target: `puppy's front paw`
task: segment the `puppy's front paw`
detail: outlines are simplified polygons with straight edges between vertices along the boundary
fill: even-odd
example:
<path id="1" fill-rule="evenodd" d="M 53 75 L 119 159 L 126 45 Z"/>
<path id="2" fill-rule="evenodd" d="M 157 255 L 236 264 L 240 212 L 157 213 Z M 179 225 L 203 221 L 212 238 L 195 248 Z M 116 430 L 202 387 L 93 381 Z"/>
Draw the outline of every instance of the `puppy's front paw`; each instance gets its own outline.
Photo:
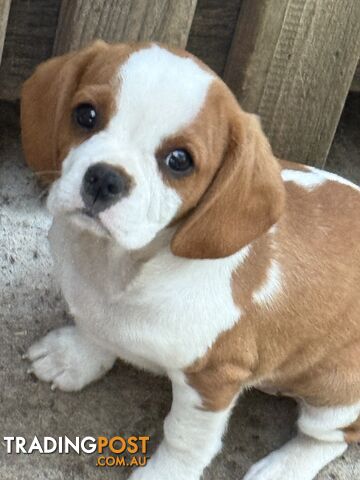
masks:
<path id="1" fill-rule="evenodd" d="M 279 458 L 276 451 L 256 463 L 250 469 L 245 476 L 243 480 L 284 480 L 289 478 L 293 479 L 293 476 L 289 477 L 289 467 L 286 462 L 284 458 Z"/>
<path id="2" fill-rule="evenodd" d="M 320 468 L 317 463 L 312 461 L 311 457 L 307 457 L 306 452 L 300 449 L 296 452 L 288 451 L 292 449 L 286 448 L 293 442 L 290 442 L 282 448 L 273 452 L 253 465 L 242 480 L 313 480 Z"/>
<path id="3" fill-rule="evenodd" d="M 110 369 L 113 364 L 115 359 L 113 355 L 101 349 L 82 336 L 75 327 L 65 327 L 53 331 L 31 346 L 26 355 L 31 363 L 31 367 L 29 371 L 37 376 L 41 380 L 52 383 L 52 388 L 58 388 L 65 391 L 75 391 L 79 390 L 92 381 L 98 379 Z"/>
<path id="4" fill-rule="evenodd" d="M 321 469 L 331 461 L 340 455 L 346 450 L 347 446 L 345 442 L 328 442 L 315 439 L 302 434 L 299 434 L 281 448 L 273 452 L 263 459 L 253 465 L 243 479 L 246 480 L 313 480 Z"/>
<path id="5" fill-rule="evenodd" d="M 199 469 L 196 463 L 196 459 L 189 458 L 188 462 L 185 462 L 181 452 L 179 457 L 173 456 L 163 455 L 164 450 L 162 445 L 150 460 L 146 467 L 137 467 L 129 478 L 129 480 L 200 480 L 202 469 Z"/>

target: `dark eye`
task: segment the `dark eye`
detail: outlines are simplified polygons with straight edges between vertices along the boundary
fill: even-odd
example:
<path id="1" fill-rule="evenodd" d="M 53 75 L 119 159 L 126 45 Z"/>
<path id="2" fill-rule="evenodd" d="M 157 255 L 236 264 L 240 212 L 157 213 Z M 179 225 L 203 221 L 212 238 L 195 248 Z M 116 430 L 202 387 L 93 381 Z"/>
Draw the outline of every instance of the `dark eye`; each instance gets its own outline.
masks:
<path id="1" fill-rule="evenodd" d="M 84 103 L 77 106 L 74 111 L 74 116 L 77 123 L 83 128 L 89 130 L 93 129 L 96 125 L 97 121 L 97 113 L 95 108 L 92 104 Z"/>
<path id="2" fill-rule="evenodd" d="M 179 149 L 173 151 L 167 155 L 165 159 L 165 163 L 170 170 L 175 173 L 183 174 L 188 173 L 193 169 L 194 164 L 191 155 L 185 150 Z"/>

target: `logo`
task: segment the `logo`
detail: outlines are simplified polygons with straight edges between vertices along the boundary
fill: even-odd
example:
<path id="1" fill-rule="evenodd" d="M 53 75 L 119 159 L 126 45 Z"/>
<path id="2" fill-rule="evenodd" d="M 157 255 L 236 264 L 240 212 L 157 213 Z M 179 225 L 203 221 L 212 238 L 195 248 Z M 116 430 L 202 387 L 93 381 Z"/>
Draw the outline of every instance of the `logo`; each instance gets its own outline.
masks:
<path id="1" fill-rule="evenodd" d="M 131 436 L 127 437 L 119 436 L 107 437 L 103 436 L 95 437 L 87 436 L 82 438 L 78 436 L 71 440 L 68 436 L 60 437 L 56 437 L 46 436 L 40 439 L 36 435 L 30 440 L 20 436 L 7 436 L 3 438 L 7 454 L 25 454 L 27 455 L 36 453 L 41 454 L 68 454 L 72 452 L 79 454 L 97 454 L 96 466 L 101 467 L 129 467 L 136 466 L 141 467 L 146 465 L 148 459 L 147 455 L 149 436 Z"/>

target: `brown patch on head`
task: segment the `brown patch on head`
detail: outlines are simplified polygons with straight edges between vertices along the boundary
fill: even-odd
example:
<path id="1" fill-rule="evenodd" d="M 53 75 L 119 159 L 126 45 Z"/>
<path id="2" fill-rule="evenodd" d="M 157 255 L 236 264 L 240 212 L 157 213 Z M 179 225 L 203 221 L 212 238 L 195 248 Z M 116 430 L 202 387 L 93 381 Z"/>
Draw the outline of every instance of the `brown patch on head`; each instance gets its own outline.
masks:
<path id="1" fill-rule="evenodd" d="M 155 42 L 145 42 L 129 44 L 110 44 L 97 40 L 84 49 L 51 59 L 38 67 L 34 73 L 24 84 L 22 92 L 21 107 L 22 141 L 26 160 L 30 167 L 34 169 L 42 180 L 51 181 L 59 175 L 61 164 L 71 147 L 79 144 L 101 129 L 105 128 L 115 111 L 115 98 L 119 85 L 116 73 L 122 63 L 128 59 L 129 55 L 140 50 L 149 48 Z M 98 123 L 95 129 L 87 131 L 77 126 L 72 114 L 75 107 L 82 103 L 89 103 L 94 106 L 98 114 Z M 178 56 L 192 58 L 202 69 L 210 70 L 206 65 L 189 53 L 180 49 L 168 47 L 160 43 L 156 43 L 161 47 Z"/>
<path id="2" fill-rule="evenodd" d="M 22 90 L 21 109 L 22 141 L 27 163 L 36 171 L 43 180 L 50 181 L 57 177 L 63 160 L 72 146 L 79 144 L 106 126 L 115 110 L 115 97 L 118 86 L 116 78 L 116 72 L 121 64 L 127 57 L 131 51 L 130 47 L 125 45 L 109 45 L 101 41 L 96 41 L 88 47 L 80 51 L 54 58 L 40 65 L 35 72 L 25 83 Z M 96 128 L 90 131 L 86 131 L 77 125 L 73 117 L 73 108 L 82 103 L 91 103 L 99 113 L 99 122 Z"/>
<path id="3" fill-rule="evenodd" d="M 175 189 L 182 199 L 182 207 L 176 218 L 180 218 L 196 206 L 212 181 L 223 160 L 227 148 L 229 137 L 229 130 L 228 109 L 223 96 L 223 87 L 217 80 L 210 85 L 205 104 L 193 122 L 176 134 L 165 139 L 155 153 L 165 182 L 170 186 Z M 189 152 L 194 162 L 194 171 L 189 175 L 177 178 L 171 175 L 163 166 L 163 161 L 168 153 L 176 149 L 183 149 Z"/>
<path id="4" fill-rule="evenodd" d="M 160 149 L 160 153 L 170 149 L 175 145 L 185 145 L 193 155 L 196 169 L 193 174 L 179 180 L 168 177 L 166 181 L 177 191 L 183 200 L 183 204 L 179 217 L 186 215 L 185 220 L 181 223 L 172 240 L 171 248 L 175 255 L 191 258 L 219 258 L 231 255 L 264 233 L 280 217 L 284 204 L 284 189 L 279 166 L 261 129 L 258 119 L 253 115 L 247 114 L 241 110 L 232 94 L 221 81 L 217 79 L 209 89 L 208 96 L 203 108 L 194 122 L 177 137 L 168 139 Z"/>

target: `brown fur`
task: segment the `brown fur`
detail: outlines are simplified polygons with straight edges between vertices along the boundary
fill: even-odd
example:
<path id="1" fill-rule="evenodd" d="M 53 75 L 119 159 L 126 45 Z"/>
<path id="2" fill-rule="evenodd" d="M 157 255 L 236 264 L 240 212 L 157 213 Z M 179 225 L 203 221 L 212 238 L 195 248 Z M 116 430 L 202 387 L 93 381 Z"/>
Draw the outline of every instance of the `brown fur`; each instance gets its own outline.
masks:
<path id="1" fill-rule="evenodd" d="M 344 429 L 343 428 L 345 442 L 349 443 L 360 442 L 360 416 L 354 423 Z"/>
<path id="2" fill-rule="evenodd" d="M 249 256 L 233 275 L 233 297 L 244 313 L 238 323 L 230 330 L 221 334 L 206 356 L 187 369 L 188 380 L 202 395 L 205 408 L 212 410 L 224 409 L 242 388 L 253 385 L 302 399 L 314 406 L 349 405 L 360 401 L 360 300 L 358 290 L 360 283 L 360 225 L 356 218 L 360 207 L 360 196 L 357 191 L 335 182 L 327 182 L 310 192 L 288 181 L 286 210 L 278 223 L 276 233 L 268 233 L 256 240 Z M 250 296 L 263 284 L 271 259 L 276 259 L 282 269 L 282 291 L 270 305 L 256 305 Z M 347 434 L 348 439 L 355 438 L 358 427 L 357 423 Z"/>
<path id="3" fill-rule="evenodd" d="M 183 210 L 188 212 L 186 218 L 173 237 L 171 247 L 175 255 L 191 258 L 215 258 L 224 257 L 234 253 L 266 231 L 280 217 L 284 204 L 284 189 L 277 161 L 272 155 L 270 147 L 262 131 L 257 117 L 243 112 L 234 98 L 222 82 L 216 81 L 210 89 L 204 108 L 183 136 L 187 139 L 191 138 L 191 131 L 196 153 L 196 173 L 181 181 L 174 180 L 171 184 L 181 194 L 183 201 Z M 221 222 L 215 220 L 221 217 Z"/>
<path id="4" fill-rule="evenodd" d="M 80 51 L 54 58 L 40 65 L 23 86 L 21 104 L 22 141 L 27 164 L 46 182 L 54 180 L 59 174 L 61 164 L 71 147 L 82 142 L 100 129 L 104 128 L 114 113 L 115 103 L 115 94 L 118 87 L 115 77 L 116 70 L 130 52 L 130 47 L 123 45 L 111 46 L 101 41 L 96 41 L 88 47 Z M 97 128 L 90 132 L 86 132 L 75 124 L 72 114 L 74 108 L 81 103 L 92 103 L 101 113 L 100 122 Z"/>

